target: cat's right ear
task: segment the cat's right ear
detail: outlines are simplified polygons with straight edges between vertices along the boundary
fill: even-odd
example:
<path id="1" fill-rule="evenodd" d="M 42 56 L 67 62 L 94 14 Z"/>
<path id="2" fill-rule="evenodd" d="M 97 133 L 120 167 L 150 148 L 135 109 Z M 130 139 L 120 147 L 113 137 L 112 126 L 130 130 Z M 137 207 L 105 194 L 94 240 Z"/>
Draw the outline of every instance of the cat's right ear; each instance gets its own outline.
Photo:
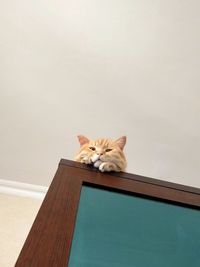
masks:
<path id="1" fill-rule="evenodd" d="M 78 139 L 80 144 L 80 146 L 82 146 L 87 143 L 89 143 L 89 139 L 82 135 L 78 135 Z"/>

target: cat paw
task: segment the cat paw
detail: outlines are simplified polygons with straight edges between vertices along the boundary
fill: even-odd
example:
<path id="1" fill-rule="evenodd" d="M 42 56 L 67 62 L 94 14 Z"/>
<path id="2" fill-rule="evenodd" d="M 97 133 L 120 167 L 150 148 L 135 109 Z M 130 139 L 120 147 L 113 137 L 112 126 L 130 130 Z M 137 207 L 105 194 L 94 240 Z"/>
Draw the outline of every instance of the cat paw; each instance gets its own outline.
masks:
<path id="1" fill-rule="evenodd" d="M 95 154 L 91 157 L 92 162 L 94 163 L 100 159 L 100 156 Z"/>
<path id="2" fill-rule="evenodd" d="M 81 159 L 81 163 L 88 164 L 92 164 L 92 159 L 88 157 L 85 157 Z"/>
<path id="3" fill-rule="evenodd" d="M 94 162 L 94 166 L 95 168 L 99 168 L 99 167 L 102 163 L 102 161 L 100 160 L 96 160 L 98 161 Z"/>
<path id="4" fill-rule="evenodd" d="M 113 170 L 113 164 L 111 163 L 104 162 L 100 164 L 99 169 L 101 172 L 108 172 Z"/>

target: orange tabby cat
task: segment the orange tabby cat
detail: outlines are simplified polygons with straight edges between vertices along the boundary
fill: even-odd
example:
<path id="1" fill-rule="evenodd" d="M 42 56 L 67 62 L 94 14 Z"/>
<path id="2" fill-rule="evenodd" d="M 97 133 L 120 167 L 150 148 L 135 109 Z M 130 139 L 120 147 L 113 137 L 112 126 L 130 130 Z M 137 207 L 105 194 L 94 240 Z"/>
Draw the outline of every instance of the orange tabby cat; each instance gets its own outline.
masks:
<path id="1" fill-rule="evenodd" d="M 102 172 L 117 171 L 117 172 L 122 171 L 124 171 L 126 167 L 126 160 L 125 156 L 123 152 L 123 149 L 126 143 L 126 137 L 124 136 L 121 137 L 115 141 L 113 141 L 109 139 L 102 138 L 95 141 L 89 139 L 82 135 L 78 135 L 78 139 L 81 147 L 75 159 L 76 161 L 87 164 L 93 164 L 93 166 L 97 168 Z"/>

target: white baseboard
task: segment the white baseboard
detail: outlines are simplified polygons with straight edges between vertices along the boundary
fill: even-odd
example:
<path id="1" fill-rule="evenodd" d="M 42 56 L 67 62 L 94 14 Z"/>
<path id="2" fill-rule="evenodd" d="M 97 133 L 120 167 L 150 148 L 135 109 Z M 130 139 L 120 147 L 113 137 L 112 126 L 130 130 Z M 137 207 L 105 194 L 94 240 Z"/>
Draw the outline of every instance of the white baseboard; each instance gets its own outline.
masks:
<path id="1" fill-rule="evenodd" d="M 44 199 L 45 196 L 48 189 L 48 187 L 44 187 L 44 186 L 30 184 L 13 181 L 0 179 L 0 193 L 10 195 L 25 197 L 33 198 L 38 199 Z"/>

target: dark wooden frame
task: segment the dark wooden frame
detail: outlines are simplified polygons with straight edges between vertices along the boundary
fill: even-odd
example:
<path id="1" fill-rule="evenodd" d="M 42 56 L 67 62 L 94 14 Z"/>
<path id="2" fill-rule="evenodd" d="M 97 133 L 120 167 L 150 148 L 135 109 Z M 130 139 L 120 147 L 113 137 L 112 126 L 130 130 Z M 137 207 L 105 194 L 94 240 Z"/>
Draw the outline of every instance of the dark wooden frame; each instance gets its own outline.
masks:
<path id="1" fill-rule="evenodd" d="M 68 263 L 76 218 L 82 185 L 85 183 L 92 186 L 101 186 L 116 190 L 121 190 L 125 192 L 137 194 L 147 197 L 152 197 L 159 200 L 169 201 L 179 205 L 186 205 L 191 208 L 200 209 L 200 189 L 176 184 L 136 175 L 125 173 L 101 173 L 97 170 L 91 167 L 72 161 L 61 159 L 58 169 L 45 198 L 29 234 L 17 261 L 15 267 L 66 267 Z"/>

